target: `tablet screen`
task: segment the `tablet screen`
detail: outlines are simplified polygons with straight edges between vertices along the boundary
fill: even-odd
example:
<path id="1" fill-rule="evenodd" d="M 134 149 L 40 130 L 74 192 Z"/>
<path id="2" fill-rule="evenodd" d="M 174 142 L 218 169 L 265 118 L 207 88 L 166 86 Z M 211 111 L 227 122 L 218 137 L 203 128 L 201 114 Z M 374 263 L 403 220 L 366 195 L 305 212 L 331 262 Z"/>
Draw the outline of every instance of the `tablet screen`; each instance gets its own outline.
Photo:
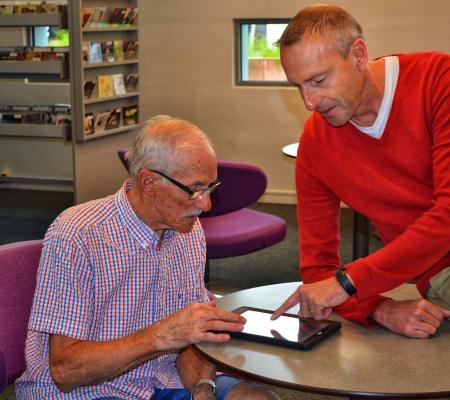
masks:
<path id="1" fill-rule="evenodd" d="M 240 314 L 247 319 L 243 332 L 245 333 L 283 340 L 298 342 L 303 342 L 316 333 L 327 327 L 327 322 L 301 319 L 295 316 L 280 316 L 276 321 L 270 321 L 271 313 L 252 310 L 247 310 Z"/>

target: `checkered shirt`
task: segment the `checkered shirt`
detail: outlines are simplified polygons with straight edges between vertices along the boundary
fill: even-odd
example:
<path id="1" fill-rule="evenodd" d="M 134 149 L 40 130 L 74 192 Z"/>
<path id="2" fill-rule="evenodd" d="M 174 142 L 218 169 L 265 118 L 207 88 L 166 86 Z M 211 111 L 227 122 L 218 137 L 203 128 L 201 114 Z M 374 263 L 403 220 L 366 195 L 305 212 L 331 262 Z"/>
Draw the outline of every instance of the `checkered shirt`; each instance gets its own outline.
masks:
<path id="1" fill-rule="evenodd" d="M 128 179 L 115 195 L 70 208 L 61 214 L 50 227 L 46 235 L 37 278 L 37 283 L 28 330 L 26 345 L 27 370 L 16 382 L 17 399 L 90 399 L 109 396 L 131 399 L 150 399 L 156 388 L 178 388 L 183 387 L 175 366 L 176 353 L 167 353 L 149 361 L 124 374 L 102 384 L 77 388 L 68 394 L 59 391 L 52 380 L 49 369 L 49 334 L 58 334 L 82 340 L 105 341 L 116 339 L 136 332 L 187 306 L 193 302 L 206 302 L 208 297 L 203 282 L 206 249 L 204 234 L 198 219 L 191 232 L 183 234 L 172 230 L 166 230 L 160 249 L 158 245 L 159 237 L 133 212 L 126 195 L 133 184 Z"/>

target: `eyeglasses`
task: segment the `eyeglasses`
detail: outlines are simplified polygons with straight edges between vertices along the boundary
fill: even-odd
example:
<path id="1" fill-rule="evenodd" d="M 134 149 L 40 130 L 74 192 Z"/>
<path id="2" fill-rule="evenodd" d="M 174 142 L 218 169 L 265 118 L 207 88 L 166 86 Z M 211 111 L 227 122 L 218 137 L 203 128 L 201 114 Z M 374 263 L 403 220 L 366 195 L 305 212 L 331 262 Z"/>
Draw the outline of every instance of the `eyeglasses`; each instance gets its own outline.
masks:
<path id="1" fill-rule="evenodd" d="M 164 174 L 159 171 L 155 170 L 149 170 L 156 173 L 163 177 L 184 191 L 189 194 L 189 200 L 197 200 L 204 196 L 204 195 L 208 193 L 210 194 L 222 183 L 218 180 L 217 180 L 209 184 L 207 188 L 205 188 L 195 191 L 192 190 L 187 186 Z"/>

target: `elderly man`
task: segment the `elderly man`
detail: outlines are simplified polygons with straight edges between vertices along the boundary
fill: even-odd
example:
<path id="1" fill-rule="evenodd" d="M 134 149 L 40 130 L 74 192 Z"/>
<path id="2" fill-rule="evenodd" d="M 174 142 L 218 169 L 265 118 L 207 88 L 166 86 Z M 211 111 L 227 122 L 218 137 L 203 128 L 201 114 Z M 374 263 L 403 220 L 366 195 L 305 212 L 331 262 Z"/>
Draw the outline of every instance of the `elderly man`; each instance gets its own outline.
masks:
<path id="1" fill-rule="evenodd" d="M 368 325 L 378 323 L 395 332 L 412 337 L 425 338 L 433 334 L 450 313 L 450 153 L 450 58 L 448 54 L 435 52 L 401 54 L 370 60 L 361 27 L 349 13 L 335 6 L 317 5 L 301 10 L 288 25 L 279 42 L 281 49 L 281 61 L 289 81 L 297 87 L 307 109 L 313 112 L 306 123 L 301 137 L 296 169 L 301 274 L 305 283 L 274 313 L 273 317 L 300 302 L 300 316 L 321 319 L 329 316 L 333 307 L 346 318 Z M 339 249 L 339 213 L 340 201 L 369 218 L 376 228 L 385 244 L 385 248 L 340 268 Z M 431 300 L 394 301 L 379 294 L 411 280 L 415 280 L 421 294 Z"/>
<path id="2" fill-rule="evenodd" d="M 216 308 L 213 302 L 209 303 L 203 280 L 205 257 L 205 238 L 197 216 L 211 208 L 210 193 L 218 186 L 215 154 L 205 134 L 189 122 L 160 115 L 149 121 L 139 134 L 128 156 L 132 180 L 127 180 L 116 194 L 68 209 L 57 218 L 46 233 L 30 321 L 26 347 L 27 370 L 17 382 L 16 391 L 18 399 L 190 399 L 267 399 L 278 399 L 275 395 L 259 386 L 248 384 L 224 375 L 216 376 L 214 367 L 199 356 L 190 345 L 201 341 L 224 342 L 230 338 L 228 334 L 218 332 L 242 330 L 245 321 L 240 315 Z"/>

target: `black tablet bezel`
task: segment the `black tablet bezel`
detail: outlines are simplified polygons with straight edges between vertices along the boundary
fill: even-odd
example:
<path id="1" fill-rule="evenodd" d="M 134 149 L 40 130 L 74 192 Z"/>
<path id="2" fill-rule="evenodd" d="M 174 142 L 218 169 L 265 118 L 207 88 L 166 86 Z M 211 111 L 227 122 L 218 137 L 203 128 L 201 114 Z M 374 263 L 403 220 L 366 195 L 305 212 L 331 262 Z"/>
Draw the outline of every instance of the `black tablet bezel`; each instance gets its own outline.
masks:
<path id="1" fill-rule="evenodd" d="M 302 350 L 308 350 L 334 333 L 340 330 L 341 326 L 340 322 L 332 320 L 325 320 L 317 321 L 308 319 L 308 323 L 317 322 L 326 323 L 327 326 L 318 331 L 308 338 L 301 342 L 297 341 L 296 342 L 252 334 L 244 332 L 230 332 L 230 335 L 235 338 L 265 343 Z M 246 306 L 242 306 L 232 311 L 241 314 L 246 311 L 255 311 L 268 314 L 272 314 L 274 312 L 269 310 Z M 283 316 L 299 319 L 299 318 L 296 314 L 282 313 Z"/>

